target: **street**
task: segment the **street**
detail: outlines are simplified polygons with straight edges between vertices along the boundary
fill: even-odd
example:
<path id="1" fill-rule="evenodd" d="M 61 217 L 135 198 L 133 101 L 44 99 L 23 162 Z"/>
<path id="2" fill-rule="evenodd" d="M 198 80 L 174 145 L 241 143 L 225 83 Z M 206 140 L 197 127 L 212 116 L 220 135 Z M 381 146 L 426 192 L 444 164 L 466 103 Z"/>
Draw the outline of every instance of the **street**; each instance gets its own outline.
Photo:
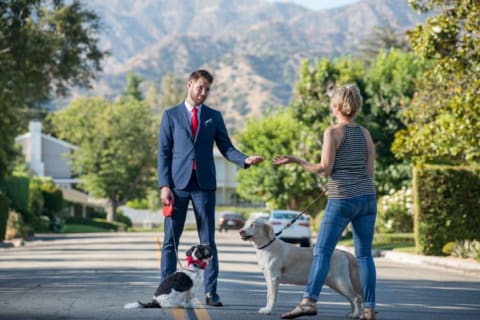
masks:
<path id="1" fill-rule="evenodd" d="M 197 301 L 198 309 L 166 309 L 126 310 L 122 308 L 126 302 L 149 301 L 158 284 L 161 234 L 151 233 L 112 233 L 90 234 L 44 235 L 20 248 L 0 248 L 0 319 L 200 319 L 204 320 L 239 319 L 277 319 L 296 304 L 302 296 L 303 286 L 281 285 L 278 304 L 271 316 L 258 315 L 257 310 L 266 303 L 266 289 L 265 282 L 256 262 L 255 251 L 250 242 L 243 242 L 236 231 L 216 234 L 220 260 L 219 293 L 224 304 L 222 308 L 204 307 L 203 297 Z M 480 278 L 476 276 L 393 261 L 383 258 L 376 258 L 377 272 L 377 319 L 399 319 L 472 320 L 480 319 Z M 303 319 L 344 319 L 350 307 L 347 300 L 328 288 L 324 288 L 317 305 L 319 313 L 316 317 L 306 317 Z M 179 254 L 181 258 L 188 247 L 198 242 L 196 232 L 188 231 L 182 236 Z"/>

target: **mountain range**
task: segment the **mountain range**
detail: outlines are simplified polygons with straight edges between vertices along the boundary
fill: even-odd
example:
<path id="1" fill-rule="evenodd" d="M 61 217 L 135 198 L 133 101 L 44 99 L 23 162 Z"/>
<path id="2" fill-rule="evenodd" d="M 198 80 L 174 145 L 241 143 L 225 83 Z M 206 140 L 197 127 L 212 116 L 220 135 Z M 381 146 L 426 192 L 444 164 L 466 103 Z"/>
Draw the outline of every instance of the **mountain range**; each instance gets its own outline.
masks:
<path id="1" fill-rule="evenodd" d="M 125 86 L 127 73 L 132 72 L 144 78 L 144 88 L 153 83 L 158 86 L 162 78 L 168 73 L 185 80 L 190 72 L 199 68 L 209 69 L 216 78 L 207 104 L 222 111 L 229 127 L 242 128 L 245 116 L 258 116 L 272 106 L 285 106 L 291 100 L 301 61 L 307 59 L 313 62 L 324 57 L 331 58 L 343 55 L 355 55 L 361 42 L 370 35 L 375 27 L 384 26 L 387 22 L 402 32 L 423 21 L 424 17 L 414 12 L 406 0 L 362 0 L 353 4 L 331 9 L 314 11 L 290 2 L 271 2 L 264 0 L 92 0 L 85 3 L 101 17 L 104 31 L 101 40 L 101 47 L 112 53 L 103 63 L 103 72 L 99 74 L 90 95 L 117 96 Z"/>

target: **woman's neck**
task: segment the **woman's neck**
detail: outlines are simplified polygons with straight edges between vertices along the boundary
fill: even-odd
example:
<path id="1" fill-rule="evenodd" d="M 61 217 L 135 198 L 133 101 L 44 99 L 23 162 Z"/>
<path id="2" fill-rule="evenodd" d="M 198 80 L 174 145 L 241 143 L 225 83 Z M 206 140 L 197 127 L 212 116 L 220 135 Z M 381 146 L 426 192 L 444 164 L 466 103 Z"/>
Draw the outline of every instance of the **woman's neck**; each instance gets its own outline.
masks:
<path id="1" fill-rule="evenodd" d="M 354 119 L 350 118 L 337 118 L 337 122 L 338 124 L 347 125 L 351 125 L 355 124 L 355 123 Z"/>

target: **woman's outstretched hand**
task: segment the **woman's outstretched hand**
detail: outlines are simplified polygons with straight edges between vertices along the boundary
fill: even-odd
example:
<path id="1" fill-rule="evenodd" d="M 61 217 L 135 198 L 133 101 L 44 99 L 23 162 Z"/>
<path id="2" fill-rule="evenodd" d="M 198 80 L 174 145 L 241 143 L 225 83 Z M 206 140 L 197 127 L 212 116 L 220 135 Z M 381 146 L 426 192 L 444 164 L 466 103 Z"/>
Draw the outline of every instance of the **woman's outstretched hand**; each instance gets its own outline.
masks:
<path id="1" fill-rule="evenodd" d="M 277 165 L 282 165 L 290 163 L 294 163 L 296 162 L 296 158 L 290 155 L 283 155 L 275 157 L 272 161 L 272 164 Z"/>

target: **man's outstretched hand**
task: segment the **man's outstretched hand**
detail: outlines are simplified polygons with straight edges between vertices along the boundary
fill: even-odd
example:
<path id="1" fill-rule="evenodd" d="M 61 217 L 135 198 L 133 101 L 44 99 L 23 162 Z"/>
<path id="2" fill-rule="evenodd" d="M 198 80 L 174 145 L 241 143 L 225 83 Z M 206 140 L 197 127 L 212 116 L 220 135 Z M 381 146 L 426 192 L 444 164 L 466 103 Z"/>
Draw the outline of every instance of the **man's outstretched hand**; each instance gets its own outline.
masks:
<path id="1" fill-rule="evenodd" d="M 263 156 L 253 155 L 248 157 L 247 157 L 244 162 L 248 165 L 255 165 L 264 161 L 264 157 Z"/>

